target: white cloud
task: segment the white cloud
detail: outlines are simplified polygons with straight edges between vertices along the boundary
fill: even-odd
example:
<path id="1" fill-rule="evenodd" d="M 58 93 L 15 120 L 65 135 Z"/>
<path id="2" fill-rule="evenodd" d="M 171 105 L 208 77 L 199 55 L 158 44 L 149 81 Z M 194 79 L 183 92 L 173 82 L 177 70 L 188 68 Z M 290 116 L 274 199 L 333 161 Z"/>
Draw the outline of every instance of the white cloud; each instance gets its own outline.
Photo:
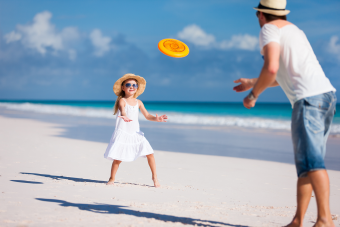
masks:
<path id="1" fill-rule="evenodd" d="M 206 33 L 198 26 L 194 24 L 186 27 L 181 31 L 178 33 L 178 37 L 181 39 L 188 41 L 198 46 L 203 46 L 207 47 L 211 45 L 215 42 L 215 37 L 212 35 Z"/>
<path id="2" fill-rule="evenodd" d="M 223 40 L 220 44 L 220 48 L 223 49 L 230 49 L 234 48 L 237 49 L 248 50 L 252 51 L 257 49 L 258 45 L 258 39 L 257 37 L 246 34 L 244 35 L 235 35 L 231 37 L 231 40 Z"/>
<path id="3" fill-rule="evenodd" d="M 224 40 L 220 42 L 217 42 L 213 34 L 208 34 L 196 24 L 186 26 L 183 30 L 178 33 L 178 37 L 183 40 L 193 43 L 195 45 L 204 47 L 220 49 L 224 50 L 233 49 L 239 49 L 252 51 L 258 49 L 258 38 L 254 36 L 248 34 L 240 35 L 236 35 L 232 36 L 230 40 Z"/>
<path id="4" fill-rule="evenodd" d="M 79 34 L 77 29 L 73 27 L 67 27 L 63 29 L 60 35 L 61 35 L 62 39 L 66 41 L 71 40 L 75 40 L 79 38 Z"/>
<path id="5" fill-rule="evenodd" d="M 328 51 L 333 54 L 337 55 L 340 61 L 340 41 L 338 44 L 339 37 L 337 36 L 332 36 L 328 45 Z"/>
<path id="6" fill-rule="evenodd" d="M 90 37 L 91 41 L 95 49 L 94 54 L 95 56 L 100 57 L 102 56 L 112 48 L 110 45 L 111 39 L 111 38 L 107 36 L 103 36 L 101 31 L 99 29 L 95 29 L 91 32 Z"/>
<path id="7" fill-rule="evenodd" d="M 6 43 L 14 42 L 19 40 L 23 37 L 22 36 L 21 34 L 14 31 L 13 31 L 9 33 L 5 35 L 4 34 L 5 41 L 6 39 Z"/>
<path id="8" fill-rule="evenodd" d="M 61 32 L 57 32 L 54 25 L 50 23 L 50 19 L 52 18 L 52 14 L 48 11 L 44 11 L 35 15 L 33 19 L 33 23 L 26 25 L 17 25 L 16 30 L 9 33 L 4 36 L 7 43 L 19 41 L 27 48 L 33 49 L 39 52 L 40 54 L 45 55 L 47 51 L 47 47 L 53 49 L 55 52 L 64 50 L 68 52 L 71 50 L 66 47 L 68 42 L 79 38 L 78 32 L 76 28 L 70 27 L 64 28 Z M 73 59 L 77 55 L 72 54 L 73 57 L 69 59 Z"/>

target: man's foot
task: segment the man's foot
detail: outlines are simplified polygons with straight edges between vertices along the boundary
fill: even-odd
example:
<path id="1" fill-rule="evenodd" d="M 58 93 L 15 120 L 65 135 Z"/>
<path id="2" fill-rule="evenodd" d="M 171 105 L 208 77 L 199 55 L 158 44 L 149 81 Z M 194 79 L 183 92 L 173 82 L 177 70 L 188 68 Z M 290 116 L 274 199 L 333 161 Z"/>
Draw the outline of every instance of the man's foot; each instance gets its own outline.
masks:
<path id="1" fill-rule="evenodd" d="M 320 218 L 313 227 L 335 227 L 335 226 L 332 220 L 327 220 L 329 221 L 324 220 L 320 220 Z"/>
<path id="2" fill-rule="evenodd" d="M 162 185 L 160 185 L 157 178 L 154 178 L 152 179 L 154 183 L 154 187 L 157 188 L 158 188 Z"/>
<path id="3" fill-rule="evenodd" d="M 110 178 L 108 182 L 107 181 L 106 185 L 114 185 L 114 179 L 112 179 Z"/>
<path id="4" fill-rule="evenodd" d="M 301 223 L 296 219 L 294 218 L 292 222 L 289 224 L 283 227 L 303 227 L 303 223 Z"/>

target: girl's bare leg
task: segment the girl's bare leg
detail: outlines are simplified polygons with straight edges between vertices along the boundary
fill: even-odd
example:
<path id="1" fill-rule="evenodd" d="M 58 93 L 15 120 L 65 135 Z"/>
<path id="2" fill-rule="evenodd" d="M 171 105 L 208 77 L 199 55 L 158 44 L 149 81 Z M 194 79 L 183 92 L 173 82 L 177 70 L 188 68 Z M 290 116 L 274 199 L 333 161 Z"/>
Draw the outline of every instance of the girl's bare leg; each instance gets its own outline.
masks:
<path id="1" fill-rule="evenodd" d="M 116 160 L 114 160 L 112 164 L 111 173 L 109 181 L 108 180 L 107 185 L 114 185 L 115 176 L 119 167 L 119 166 L 122 161 Z"/>
<path id="2" fill-rule="evenodd" d="M 160 185 L 157 178 L 156 168 L 155 159 L 153 154 L 151 154 L 146 156 L 148 160 L 148 163 L 150 167 L 152 174 L 152 179 L 154 183 L 154 185 L 156 188 L 160 187 Z"/>

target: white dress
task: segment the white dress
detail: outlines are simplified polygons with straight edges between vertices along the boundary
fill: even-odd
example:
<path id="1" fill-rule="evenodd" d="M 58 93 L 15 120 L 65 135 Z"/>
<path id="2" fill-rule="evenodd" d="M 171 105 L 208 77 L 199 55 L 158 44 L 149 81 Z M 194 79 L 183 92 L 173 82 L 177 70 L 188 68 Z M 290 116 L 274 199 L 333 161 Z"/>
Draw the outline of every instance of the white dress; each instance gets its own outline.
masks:
<path id="1" fill-rule="evenodd" d="M 104 155 L 105 158 L 112 160 L 118 160 L 122 161 L 129 162 L 133 161 L 139 157 L 145 157 L 146 155 L 153 154 L 154 152 L 151 146 L 144 136 L 144 133 L 140 131 L 140 128 L 138 118 L 139 112 L 139 108 L 138 99 L 136 105 L 132 106 L 127 103 L 125 99 L 123 99 L 126 103 L 125 107 L 125 111 L 128 118 L 133 120 L 129 122 L 125 122 L 122 118 L 117 117 L 122 115 L 119 109 L 118 111 L 116 121 L 116 125 L 115 130 L 112 136 L 109 144 Z"/>

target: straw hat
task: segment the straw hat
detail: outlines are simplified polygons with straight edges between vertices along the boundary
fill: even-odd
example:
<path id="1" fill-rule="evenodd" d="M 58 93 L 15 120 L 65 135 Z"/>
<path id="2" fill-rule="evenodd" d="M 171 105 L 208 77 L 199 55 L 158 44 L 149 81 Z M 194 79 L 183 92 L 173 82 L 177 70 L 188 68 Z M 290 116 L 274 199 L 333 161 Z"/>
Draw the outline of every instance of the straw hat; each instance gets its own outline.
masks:
<path id="1" fill-rule="evenodd" d="M 287 3 L 286 0 L 261 0 L 258 6 L 259 7 L 254 7 L 255 10 L 265 13 L 278 16 L 282 16 L 286 15 L 291 12 L 290 11 L 285 9 Z"/>
<path id="2" fill-rule="evenodd" d="M 144 92 L 146 84 L 146 80 L 142 77 L 132 74 L 128 73 L 130 74 L 126 74 L 122 77 L 116 81 L 113 87 L 113 90 L 116 95 L 119 96 L 122 90 L 122 86 L 123 82 L 129 79 L 134 79 L 137 81 L 138 87 L 138 88 L 135 94 L 134 93 L 134 98 L 136 98 Z"/>

